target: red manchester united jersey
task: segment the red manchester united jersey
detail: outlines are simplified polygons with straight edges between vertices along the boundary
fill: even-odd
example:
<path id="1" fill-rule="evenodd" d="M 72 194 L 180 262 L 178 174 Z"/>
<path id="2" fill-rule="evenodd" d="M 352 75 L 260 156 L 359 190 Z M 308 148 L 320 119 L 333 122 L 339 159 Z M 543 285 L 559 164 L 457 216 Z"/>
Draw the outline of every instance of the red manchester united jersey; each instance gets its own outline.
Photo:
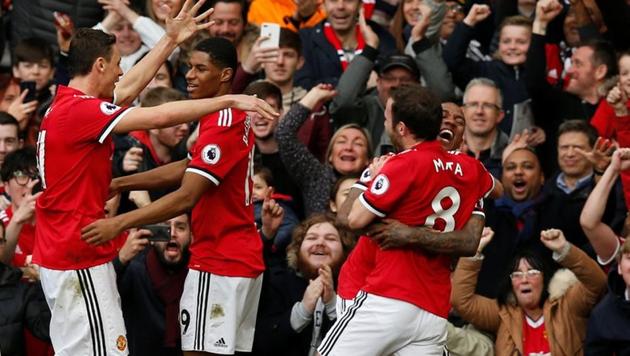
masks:
<path id="1" fill-rule="evenodd" d="M 41 124 L 37 145 L 38 166 L 44 190 L 36 205 L 37 227 L 33 261 L 43 267 L 60 270 L 79 269 L 95 266 L 109 261 L 115 257 L 117 241 L 110 241 L 98 246 L 90 246 L 81 240 L 81 229 L 97 219 L 104 218 L 104 207 L 111 179 L 111 160 L 113 149 L 110 134 L 116 124 L 132 109 L 117 106 L 68 87 L 59 86 L 56 96 Z"/>
<path id="2" fill-rule="evenodd" d="M 252 278 L 256 277 L 265 269 L 262 257 L 262 243 L 255 226 L 252 199 L 253 180 L 252 182 L 254 137 L 250 127 L 250 120 L 244 112 L 234 109 L 225 109 L 206 116 L 201 120 L 199 137 L 191 153 L 192 159 L 186 171 L 200 175 L 211 181 L 216 187 L 206 191 L 194 207 L 192 215 L 193 239 L 190 249 L 191 253 L 190 268 L 219 275 Z"/>
<path id="3" fill-rule="evenodd" d="M 478 161 L 465 155 L 443 150 L 439 142 L 432 141 L 421 143 L 389 159 L 378 174 L 370 183 L 368 188 L 359 198 L 362 204 L 377 216 L 391 218 L 411 226 L 425 226 L 442 231 L 459 230 L 466 224 L 479 200 L 492 190 L 494 181 L 492 177 Z M 449 310 L 450 284 L 450 257 L 446 255 L 425 253 L 415 249 L 401 249 L 385 250 L 377 249 L 373 269 L 366 279 L 366 284 L 363 289 L 370 293 L 408 302 L 439 316 L 446 318 Z M 373 240 L 363 239 L 363 244 L 374 244 Z"/>

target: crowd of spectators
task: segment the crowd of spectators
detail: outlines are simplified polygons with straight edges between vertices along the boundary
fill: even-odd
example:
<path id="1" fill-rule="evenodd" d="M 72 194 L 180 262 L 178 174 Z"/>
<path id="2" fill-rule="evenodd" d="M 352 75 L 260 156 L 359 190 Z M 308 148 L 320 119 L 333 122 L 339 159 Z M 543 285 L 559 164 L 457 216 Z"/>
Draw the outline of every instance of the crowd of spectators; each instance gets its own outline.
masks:
<path id="1" fill-rule="evenodd" d="M 232 93 L 257 95 L 281 114 L 273 122 L 253 112 L 250 116 L 256 144 L 253 172 L 255 213 L 266 263 L 252 355 L 312 355 L 340 312 L 335 290 L 339 270 L 359 237 L 334 218 L 351 188 L 374 158 L 394 152 L 394 146 L 384 129 L 384 111 L 392 89 L 408 83 L 420 83 L 442 100 L 444 122 L 438 139 L 448 146 L 478 159 L 504 187 L 504 194 L 484 200 L 485 228 L 477 253 L 454 260 L 447 346 L 454 355 L 630 355 L 630 251 L 628 207 L 630 196 L 630 39 L 630 0 L 206 0 L 203 9 L 213 8 L 212 27 L 177 47 L 133 104 L 148 107 L 187 98 L 193 76 L 189 70 L 190 50 L 207 37 L 224 37 L 237 48 L 238 62 L 231 84 Z M 41 189 L 36 159 L 39 127 L 59 86 L 69 83 L 67 56 L 73 31 L 86 26 L 115 35 L 124 73 L 134 66 L 164 35 L 167 21 L 181 10 L 184 0 L 7 0 L 0 2 L 0 224 L 0 355 L 53 355 L 48 329 L 50 314 L 39 284 L 38 266 L 31 262 L 37 219 L 33 211 Z M 179 302 L 186 273 L 191 238 L 190 215 L 185 214 L 164 222 L 171 227 L 171 241 L 149 244 L 146 230 L 129 231 L 114 261 L 131 355 L 181 355 Z M 119 177 L 150 170 L 184 158 L 198 137 L 199 124 L 184 124 L 114 136 L 113 175 Z M 125 192 L 105 206 L 110 216 L 141 208 L 170 192 L 163 190 Z M 259 31 L 261 23 L 276 23 L 281 27 L 278 47 L 263 46 Z M 413 233 L 403 225 L 391 225 L 392 233 L 408 238 Z"/>

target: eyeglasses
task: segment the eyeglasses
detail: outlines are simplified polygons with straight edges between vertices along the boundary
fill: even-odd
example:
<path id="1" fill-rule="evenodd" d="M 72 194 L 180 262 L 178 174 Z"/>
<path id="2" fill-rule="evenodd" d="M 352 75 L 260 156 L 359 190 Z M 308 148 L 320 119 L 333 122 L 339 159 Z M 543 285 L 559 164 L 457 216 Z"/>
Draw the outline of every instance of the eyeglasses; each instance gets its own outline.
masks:
<path id="1" fill-rule="evenodd" d="M 29 180 L 35 180 L 39 178 L 38 174 L 33 172 L 23 172 L 18 170 L 18 171 L 13 172 L 13 176 L 15 179 L 17 184 L 23 186 L 28 184 Z"/>
<path id="2" fill-rule="evenodd" d="M 501 109 L 498 105 L 490 103 L 468 102 L 470 103 L 464 103 L 463 106 L 465 108 L 472 108 L 476 110 L 480 107 L 484 110 L 488 111 L 493 110 L 501 111 Z"/>
<path id="3" fill-rule="evenodd" d="M 450 11 L 458 13 L 459 12 L 463 12 L 463 8 L 461 5 L 457 4 L 446 5 L 447 10 Z"/>
<path id="4" fill-rule="evenodd" d="M 525 277 L 529 278 L 533 278 L 541 274 L 541 271 L 534 269 L 530 269 L 525 272 L 521 271 L 515 271 L 510 274 L 510 278 L 513 279 L 522 279 Z"/>

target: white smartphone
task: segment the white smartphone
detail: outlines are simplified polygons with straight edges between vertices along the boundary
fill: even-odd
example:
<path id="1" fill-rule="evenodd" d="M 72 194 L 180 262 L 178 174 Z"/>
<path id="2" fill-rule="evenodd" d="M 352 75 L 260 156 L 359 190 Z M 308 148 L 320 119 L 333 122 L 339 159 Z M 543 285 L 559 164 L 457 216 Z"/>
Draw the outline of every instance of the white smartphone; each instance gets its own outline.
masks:
<path id="1" fill-rule="evenodd" d="M 280 31 L 280 26 L 275 23 L 262 23 L 261 26 L 260 33 L 261 37 L 267 37 L 269 38 L 261 42 L 260 47 L 263 48 L 275 48 L 279 47 Z"/>

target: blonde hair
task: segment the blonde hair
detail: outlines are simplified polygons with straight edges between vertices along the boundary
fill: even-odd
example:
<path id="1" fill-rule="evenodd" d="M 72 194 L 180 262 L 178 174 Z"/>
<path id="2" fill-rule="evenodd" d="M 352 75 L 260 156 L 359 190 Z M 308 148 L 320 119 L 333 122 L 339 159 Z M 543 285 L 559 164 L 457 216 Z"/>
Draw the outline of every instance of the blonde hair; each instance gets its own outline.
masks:
<path id="1" fill-rule="evenodd" d="M 351 124 L 346 124 L 340 127 L 335 131 L 330 140 L 327 148 L 325 158 L 327 163 L 329 162 L 335 140 L 340 136 L 341 132 L 347 129 L 354 129 L 358 130 L 362 133 L 366 140 L 367 144 L 367 153 L 369 162 L 373 157 L 373 148 L 370 136 L 366 129 L 358 124 L 354 123 L 349 123 Z"/>

